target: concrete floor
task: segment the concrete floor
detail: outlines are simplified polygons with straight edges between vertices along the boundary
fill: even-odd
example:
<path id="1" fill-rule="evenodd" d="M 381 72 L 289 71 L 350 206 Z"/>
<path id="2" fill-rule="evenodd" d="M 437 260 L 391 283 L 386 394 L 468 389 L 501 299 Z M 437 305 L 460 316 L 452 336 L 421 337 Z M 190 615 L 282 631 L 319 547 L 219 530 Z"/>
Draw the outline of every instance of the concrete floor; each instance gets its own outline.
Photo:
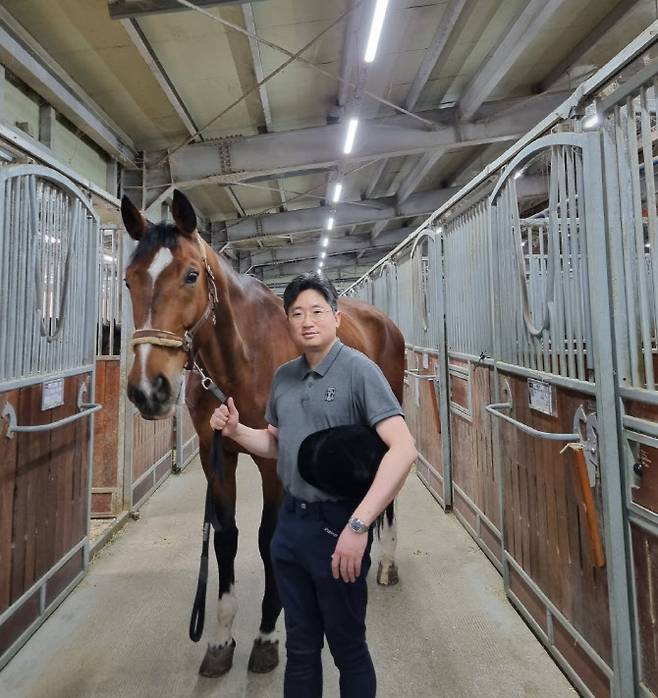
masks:
<path id="1" fill-rule="evenodd" d="M 130 522 L 96 557 L 86 578 L 0 674 L 0 695 L 4 698 L 147 698 L 220 696 L 224 698 L 279 698 L 282 694 L 283 663 L 270 675 L 254 675 L 247 673 L 247 658 L 258 627 L 263 580 L 256 540 L 261 500 L 258 473 L 250 458 L 243 458 L 239 469 L 238 518 L 241 540 L 236 566 L 237 592 L 241 604 L 235 630 L 237 645 L 233 670 L 221 679 L 204 679 L 196 673 L 206 645 L 191 643 L 187 635 L 190 609 L 196 585 L 204 488 L 199 461 L 194 461 L 181 475 L 170 477 L 143 508 L 140 521 Z M 401 581 L 396 588 L 380 588 L 372 580 L 368 619 L 369 641 L 378 674 L 380 698 L 560 697 L 577 695 L 504 596 L 500 577 L 455 518 L 444 514 L 415 476 L 411 476 L 399 500 L 399 562 Z M 328 652 L 325 658 L 325 697 L 339 696 L 336 672 Z M 215 622 L 216 577 L 212 559 L 206 625 Z"/>

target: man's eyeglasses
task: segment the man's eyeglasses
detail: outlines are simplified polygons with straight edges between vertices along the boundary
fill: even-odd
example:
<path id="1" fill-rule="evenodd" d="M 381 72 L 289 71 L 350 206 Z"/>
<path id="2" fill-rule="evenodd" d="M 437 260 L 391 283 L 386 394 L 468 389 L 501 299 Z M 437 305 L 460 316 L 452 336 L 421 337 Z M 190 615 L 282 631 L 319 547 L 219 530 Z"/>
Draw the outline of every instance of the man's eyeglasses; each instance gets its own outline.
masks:
<path id="1" fill-rule="evenodd" d="M 331 313 L 334 312 L 330 309 L 315 308 L 307 312 L 298 309 L 289 314 L 289 320 L 295 324 L 301 324 L 308 315 L 313 323 L 317 322 L 322 321 L 327 313 Z"/>

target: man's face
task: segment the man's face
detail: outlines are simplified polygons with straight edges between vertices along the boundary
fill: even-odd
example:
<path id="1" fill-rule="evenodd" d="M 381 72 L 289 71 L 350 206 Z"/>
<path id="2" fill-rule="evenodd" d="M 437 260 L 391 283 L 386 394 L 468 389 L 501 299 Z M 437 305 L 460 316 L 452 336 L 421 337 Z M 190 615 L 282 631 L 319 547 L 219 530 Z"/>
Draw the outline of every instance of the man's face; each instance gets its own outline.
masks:
<path id="1" fill-rule="evenodd" d="M 338 328 L 340 324 L 340 311 L 334 312 L 322 294 L 312 289 L 308 289 L 299 294 L 290 307 L 288 313 L 289 332 L 291 337 L 300 351 L 304 352 L 308 350 L 320 350 L 330 347 L 336 339 Z"/>

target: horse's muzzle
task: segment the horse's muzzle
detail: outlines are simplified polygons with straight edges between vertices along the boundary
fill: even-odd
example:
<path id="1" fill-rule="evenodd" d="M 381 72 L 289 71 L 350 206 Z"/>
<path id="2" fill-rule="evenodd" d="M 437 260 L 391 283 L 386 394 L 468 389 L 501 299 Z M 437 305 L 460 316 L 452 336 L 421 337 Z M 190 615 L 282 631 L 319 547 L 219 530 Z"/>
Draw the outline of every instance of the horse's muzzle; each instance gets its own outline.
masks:
<path id="1" fill-rule="evenodd" d="M 165 417 L 169 415 L 173 403 L 171 385 L 168 379 L 160 373 L 151 384 L 147 386 L 138 386 L 130 383 L 127 388 L 127 393 L 129 398 L 140 412 L 142 416 L 148 419 L 155 419 Z"/>

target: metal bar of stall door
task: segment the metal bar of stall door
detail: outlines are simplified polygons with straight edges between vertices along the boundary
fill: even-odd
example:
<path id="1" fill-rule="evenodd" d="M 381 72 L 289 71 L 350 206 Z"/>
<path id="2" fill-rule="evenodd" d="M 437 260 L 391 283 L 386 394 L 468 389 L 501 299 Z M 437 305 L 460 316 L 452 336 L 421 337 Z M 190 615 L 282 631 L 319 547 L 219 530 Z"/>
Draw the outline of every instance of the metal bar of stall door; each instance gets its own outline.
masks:
<path id="1" fill-rule="evenodd" d="M 487 248 L 489 272 L 490 320 L 492 331 L 492 347 L 493 367 L 490 383 L 493 387 L 493 398 L 495 403 L 500 401 L 500 389 L 499 370 L 496 363 L 501 359 L 501 343 L 500 308 L 497 291 L 500 286 L 500 277 L 499 256 L 501 251 L 500 236 L 500 216 L 499 207 L 494 205 L 491 199 L 488 205 L 488 241 Z M 493 467 L 498 488 L 500 533 L 501 544 L 503 551 L 507 549 L 508 534 L 505 516 L 504 470 L 502 465 L 501 428 L 499 420 L 491 420 L 492 450 Z M 502 555 L 502 567 L 503 585 L 506 595 L 510 591 L 510 566 L 506 555 Z"/>
<path id="2" fill-rule="evenodd" d="M 630 158 L 630 178 L 633 196 L 633 211 L 636 272 L 639 290 L 641 327 L 642 354 L 644 359 L 644 373 L 646 389 L 652 390 L 655 386 L 654 381 L 652 353 L 652 342 L 649 324 L 649 290 L 647 286 L 647 277 L 645 259 L 644 236 L 644 229 L 642 211 L 642 201 L 639 168 L 638 149 L 634 103 L 633 97 L 629 97 L 626 104 L 627 116 L 628 150 Z"/>
<path id="3" fill-rule="evenodd" d="M 434 241 L 430 266 L 435 279 L 434 290 L 436 295 L 435 299 L 436 315 L 438 360 L 436 365 L 435 380 L 432 389 L 436 391 L 439 405 L 439 413 L 441 424 L 441 439 L 443 470 L 443 499 L 445 511 L 453 508 L 453 490 L 452 483 L 453 477 L 451 453 L 451 436 L 449 403 L 448 356 L 446 336 L 446 300 L 444 282 L 444 266 L 445 232 L 434 232 Z"/>
<path id="4" fill-rule="evenodd" d="M 122 494 L 121 510 L 129 510 L 132 505 L 132 485 L 134 430 L 133 407 L 127 396 L 127 378 L 133 359 L 133 353 L 130 340 L 133 328 L 131 299 L 127 288 L 123 282 L 120 286 L 122 296 L 121 302 L 120 382 L 119 415 L 118 463 L 123 464 L 123 468 L 118 471 L 119 478 L 118 487 Z M 127 233 L 121 231 L 122 239 L 122 265 L 128 257 L 134 245 L 133 241 L 127 237 Z M 121 273 L 124 271 L 122 266 Z"/>
<path id="5" fill-rule="evenodd" d="M 598 131 L 583 135 L 584 206 L 581 218 L 587 240 L 589 278 L 588 285 L 593 322 L 592 326 L 593 340 L 596 350 L 594 358 L 598 428 L 604 528 L 612 635 L 613 667 L 613 696 L 622 697 L 634 695 L 636 686 L 631 611 L 632 606 L 629 582 L 632 577 L 629 532 L 624 502 L 624 475 L 618 466 L 623 453 L 621 447 L 621 422 L 615 388 L 616 365 L 613 351 L 612 308 L 609 293 L 607 247 L 602 185 L 601 135 Z"/>

